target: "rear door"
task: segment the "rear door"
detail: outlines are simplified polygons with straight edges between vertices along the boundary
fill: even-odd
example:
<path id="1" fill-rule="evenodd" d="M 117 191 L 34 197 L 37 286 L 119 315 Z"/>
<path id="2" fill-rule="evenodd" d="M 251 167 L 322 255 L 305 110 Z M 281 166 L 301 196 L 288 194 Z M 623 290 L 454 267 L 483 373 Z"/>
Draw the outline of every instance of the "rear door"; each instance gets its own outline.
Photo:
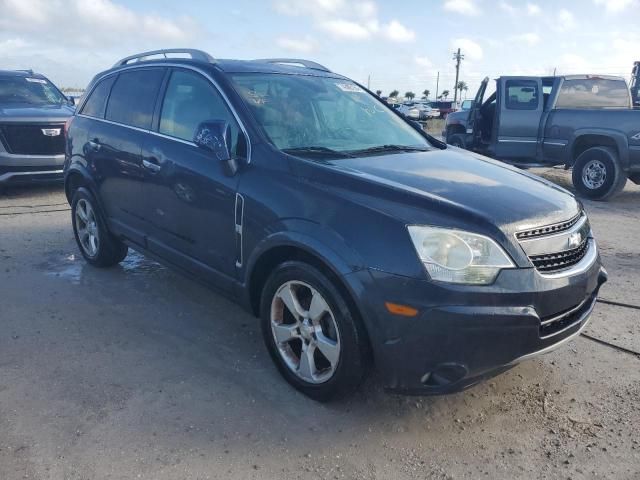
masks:
<path id="1" fill-rule="evenodd" d="M 120 72 L 112 87 L 107 103 L 104 120 L 94 122 L 91 132 L 88 148 L 92 150 L 93 165 L 101 199 L 112 230 L 125 236 L 134 242 L 144 245 L 145 237 L 142 213 L 146 201 L 141 194 L 141 183 L 144 179 L 141 152 L 142 144 L 151 127 L 154 107 L 166 70 L 162 67 L 138 69 Z"/>
<path id="2" fill-rule="evenodd" d="M 542 79 L 533 77 L 501 77 L 499 80 L 497 100 L 497 126 L 494 149 L 496 158 L 519 163 L 536 163 L 537 148 L 539 137 L 540 124 L 543 108 Z"/>
<path id="3" fill-rule="evenodd" d="M 210 120 L 224 120 L 230 124 L 232 132 L 231 152 L 234 157 L 244 156 L 238 123 L 220 92 L 209 79 L 197 72 L 187 69 L 176 68 L 171 71 L 164 94 L 158 109 L 158 120 L 153 134 L 148 136 L 143 146 L 142 157 L 145 170 L 142 194 L 145 200 L 142 214 L 149 230 L 148 248 L 168 260 L 197 273 L 220 288 L 231 287 L 230 279 L 235 275 L 236 251 L 235 211 L 236 207 L 236 194 L 239 175 L 227 177 L 222 165 L 211 152 L 195 145 L 193 138 L 199 123 Z"/>

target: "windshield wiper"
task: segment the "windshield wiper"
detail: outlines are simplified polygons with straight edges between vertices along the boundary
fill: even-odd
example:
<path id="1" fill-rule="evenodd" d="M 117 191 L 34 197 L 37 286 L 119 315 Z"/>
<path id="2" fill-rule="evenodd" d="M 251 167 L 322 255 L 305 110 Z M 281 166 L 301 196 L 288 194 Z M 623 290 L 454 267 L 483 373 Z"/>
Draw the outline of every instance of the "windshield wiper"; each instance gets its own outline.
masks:
<path id="1" fill-rule="evenodd" d="M 349 153 L 343 152 L 320 146 L 306 146 L 304 147 L 295 147 L 282 149 L 283 152 L 295 155 L 303 154 L 322 155 L 327 155 L 336 156 L 342 158 L 351 158 L 354 156 Z"/>
<path id="2" fill-rule="evenodd" d="M 361 154 L 393 152 L 420 152 L 429 151 L 430 149 L 426 147 L 418 147 L 405 145 L 390 144 L 380 145 L 363 149 L 350 151 L 350 153 L 355 154 Z"/>

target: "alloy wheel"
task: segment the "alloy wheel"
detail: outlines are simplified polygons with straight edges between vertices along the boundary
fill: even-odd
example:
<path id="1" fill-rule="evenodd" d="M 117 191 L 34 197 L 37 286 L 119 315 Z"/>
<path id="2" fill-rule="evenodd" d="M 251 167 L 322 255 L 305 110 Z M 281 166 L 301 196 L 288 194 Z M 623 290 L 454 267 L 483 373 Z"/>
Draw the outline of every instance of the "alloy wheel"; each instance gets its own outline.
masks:
<path id="1" fill-rule="evenodd" d="M 272 335 L 278 352 L 285 364 L 297 377 L 306 382 L 317 384 L 326 382 L 334 376 L 340 357 L 340 336 L 335 317 L 324 297 L 310 285 L 300 281 L 288 281 L 277 290 L 271 302 L 270 322 Z"/>
<path id="2" fill-rule="evenodd" d="M 100 241 L 96 216 L 92 206 L 88 201 L 83 198 L 77 201 L 75 213 L 76 227 L 78 237 L 81 245 L 85 253 L 91 257 L 95 257 L 98 253 Z"/>
<path id="3" fill-rule="evenodd" d="M 584 185 L 588 188 L 594 190 L 603 186 L 606 180 L 607 174 L 605 165 L 599 160 L 590 160 L 584 167 L 582 171 L 582 177 Z"/>

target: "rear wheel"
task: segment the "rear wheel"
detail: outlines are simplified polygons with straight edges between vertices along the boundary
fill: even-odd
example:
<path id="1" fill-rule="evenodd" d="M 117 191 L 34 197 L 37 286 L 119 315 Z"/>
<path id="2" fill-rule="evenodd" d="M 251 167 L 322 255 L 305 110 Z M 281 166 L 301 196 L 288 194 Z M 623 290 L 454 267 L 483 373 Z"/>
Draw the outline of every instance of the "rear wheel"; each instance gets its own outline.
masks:
<path id="1" fill-rule="evenodd" d="M 261 316 L 264 341 L 271 356 L 283 377 L 294 387 L 315 400 L 326 401 L 344 396 L 354 390 L 361 382 L 367 369 L 367 341 L 363 329 L 358 321 L 352 314 L 343 296 L 329 278 L 313 266 L 292 260 L 279 265 L 266 282 L 261 296 Z"/>
<path id="2" fill-rule="evenodd" d="M 572 176 L 572 182 L 579 194 L 587 198 L 595 200 L 606 200 L 621 192 L 626 183 L 627 175 L 622 168 L 619 162 L 616 152 L 612 148 L 599 146 L 590 148 L 579 155 L 573 167 Z"/>
<path id="3" fill-rule="evenodd" d="M 99 267 L 111 267 L 124 259 L 128 252 L 127 246 L 108 231 L 105 222 L 97 208 L 95 200 L 89 191 L 84 188 L 80 188 L 73 194 L 72 205 L 72 222 L 75 239 L 82 254 L 86 261 L 92 265 Z"/>

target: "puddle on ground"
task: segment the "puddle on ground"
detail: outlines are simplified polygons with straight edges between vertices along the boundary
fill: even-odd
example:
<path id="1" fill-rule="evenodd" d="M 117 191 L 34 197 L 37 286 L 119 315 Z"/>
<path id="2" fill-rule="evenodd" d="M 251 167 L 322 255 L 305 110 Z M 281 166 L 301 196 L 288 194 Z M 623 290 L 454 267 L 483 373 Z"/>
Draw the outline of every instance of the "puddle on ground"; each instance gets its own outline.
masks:
<path id="1" fill-rule="evenodd" d="M 99 269 L 89 266 L 80 254 L 71 254 L 67 255 L 57 256 L 49 261 L 37 266 L 45 271 L 45 275 L 64 279 L 69 281 L 74 284 L 80 284 L 84 276 L 93 274 Z M 147 258 L 135 251 L 130 250 L 128 255 L 120 264 L 120 265 L 108 270 L 115 273 L 119 271 L 127 276 L 136 275 L 150 275 L 158 271 L 164 270 L 163 266 Z"/>

